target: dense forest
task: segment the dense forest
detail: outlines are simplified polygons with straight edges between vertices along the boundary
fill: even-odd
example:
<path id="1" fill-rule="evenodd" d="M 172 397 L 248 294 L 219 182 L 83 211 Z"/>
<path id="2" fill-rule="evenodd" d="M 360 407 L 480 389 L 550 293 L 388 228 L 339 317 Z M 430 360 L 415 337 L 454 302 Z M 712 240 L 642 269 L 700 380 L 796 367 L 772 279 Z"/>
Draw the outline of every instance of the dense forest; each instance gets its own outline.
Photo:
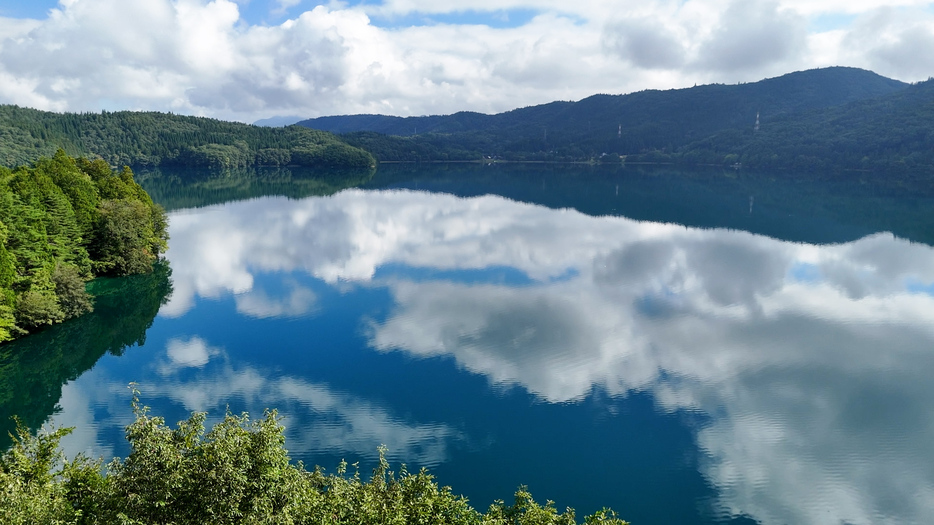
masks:
<path id="1" fill-rule="evenodd" d="M 96 276 L 148 273 L 167 246 L 167 221 L 165 213 L 134 180 L 129 168 L 114 172 L 108 163 L 100 159 L 72 158 L 60 149 L 54 156 L 41 158 L 30 166 L 22 166 L 12 170 L 0 167 L 0 343 L 89 312 L 94 308 L 84 282 Z"/>
<path id="2" fill-rule="evenodd" d="M 848 169 L 934 169 L 934 80 L 910 85 L 860 69 L 835 67 L 793 73 L 753 83 L 734 85 L 709 85 L 663 91 L 650 90 L 624 95 L 596 95 L 577 102 L 555 102 L 492 115 L 464 112 L 451 115 L 403 118 L 377 115 L 334 116 L 301 121 L 300 125 L 341 133 L 346 142 L 368 150 L 381 161 L 434 161 L 494 159 L 525 161 L 553 161 L 642 162 L 722 165 L 805 170 Z"/>
<path id="3" fill-rule="evenodd" d="M 883 97 L 872 98 L 843 105 L 816 109 L 798 114 L 782 115 L 762 120 L 759 130 L 726 130 L 673 151 L 667 156 L 673 160 L 688 163 L 721 162 L 761 168 L 782 167 L 808 171 L 840 169 L 892 170 L 907 171 L 934 171 L 934 80 L 928 80 Z"/>
<path id="4" fill-rule="evenodd" d="M 376 163 L 370 154 L 347 144 L 330 133 L 311 130 L 303 127 L 269 128 L 205 118 L 184 116 L 154 112 L 135 112 L 127 111 L 77 114 L 48 112 L 0 104 L 0 165 L 11 167 L 32 162 L 41 156 L 51 156 L 59 147 L 74 156 L 100 157 L 113 166 L 181 166 L 205 168 L 231 168 L 257 166 L 367 167 Z"/>
<path id="5" fill-rule="evenodd" d="M 82 455 L 64 462 L 59 442 L 71 429 L 59 429 L 33 436 L 20 425 L 12 447 L 0 457 L 0 510 L 7 524 L 173 524 L 177 525 L 292 524 L 349 524 L 576 525 L 574 510 L 558 511 L 553 502 L 537 503 L 525 487 L 518 488 L 512 505 L 496 500 L 484 514 L 471 507 L 466 499 L 439 485 L 426 470 L 411 474 L 403 464 L 398 473 L 392 471 L 381 447 L 380 461 L 367 482 L 358 471 L 349 476 L 346 462 L 339 465 L 336 474 L 326 474 L 320 467 L 308 472 L 301 463 L 292 464 L 284 446 L 284 428 L 274 410 L 253 421 L 248 414 L 229 415 L 205 433 L 206 413 L 196 413 L 173 429 L 160 417 L 154 417 L 134 398 L 135 420 L 125 430 L 132 450 L 126 460 L 116 459 L 105 466 Z M 614 511 L 605 509 L 585 518 L 585 524 L 627 525 Z"/>

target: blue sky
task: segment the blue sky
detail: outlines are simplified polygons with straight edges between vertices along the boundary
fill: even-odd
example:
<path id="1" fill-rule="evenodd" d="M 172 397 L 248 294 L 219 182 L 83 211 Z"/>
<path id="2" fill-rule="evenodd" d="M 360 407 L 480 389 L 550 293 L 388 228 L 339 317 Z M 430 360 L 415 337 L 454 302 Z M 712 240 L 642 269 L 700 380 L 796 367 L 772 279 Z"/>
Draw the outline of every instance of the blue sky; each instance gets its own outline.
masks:
<path id="1" fill-rule="evenodd" d="M 42 0 L 9 0 L 0 5 L 0 16 L 18 18 L 44 18 L 50 9 L 58 5 L 58 1 Z"/>
<path id="2" fill-rule="evenodd" d="M 468 9 L 444 13 L 413 13 L 394 15 L 376 16 L 371 19 L 374 26 L 387 28 L 393 28 L 424 25 L 453 24 L 485 25 L 496 28 L 516 27 L 525 24 L 540 11 L 527 8 L 484 10 Z M 241 19 L 248 25 L 278 25 L 292 16 L 321 5 L 329 4 L 308 0 L 300 0 L 295 5 L 283 6 L 278 2 L 266 0 L 249 0 L 237 2 Z M 46 18 L 50 10 L 60 7 L 58 0 L 6 0 L 0 7 L 0 16 L 14 18 L 26 18 L 41 19 Z M 356 7 L 367 3 L 359 1 L 348 1 L 342 3 L 348 7 Z M 379 2 L 367 2 L 372 5 Z"/>
<path id="3" fill-rule="evenodd" d="M 558 100 L 577 100 L 593 94 L 687 87 L 697 84 L 750 82 L 798 70 L 839 65 L 864 68 L 903 81 L 920 81 L 934 75 L 934 3 L 920 0 L 430 0 L 327 1 L 302 0 L 4 0 L 0 6 L 0 102 L 56 111 L 156 110 L 248 121 L 279 115 L 314 116 L 365 112 L 399 115 L 439 114 L 467 110 L 491 113 Z"/>

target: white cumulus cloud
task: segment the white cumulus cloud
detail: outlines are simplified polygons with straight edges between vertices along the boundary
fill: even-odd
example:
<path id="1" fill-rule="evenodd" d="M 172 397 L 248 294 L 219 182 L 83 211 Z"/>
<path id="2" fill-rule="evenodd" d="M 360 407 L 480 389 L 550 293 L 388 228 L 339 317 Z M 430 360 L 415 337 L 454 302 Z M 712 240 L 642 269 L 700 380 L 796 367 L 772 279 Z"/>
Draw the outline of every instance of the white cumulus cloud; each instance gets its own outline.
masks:
<path id="1" fill-rule="evenodd" d="M 91 111 L 123 109 L 163 110 L 247 121 L 284 113 L 306 116 L 369 112 L 403 115 L 436 114 L 467 110 L 494 112 L 555 100 L 575 100 L 597 93 L 623 93 L 649 88 L 686 87 L 697 83 L 751 81 L 796 70 L 833 65 L 864 67 L 907 81 L 927 79 L 934 71 L 928 50 L 934 40 L 934 15 L 929 2 L 759 0 L 725 3 L 711 0 L 587 1 L 569 3 L 552 0 L 463 1 L 389 0 L 380 3 L 300 2 L 293 0 L 62 0 L 44 19 L 0 19 L 0 102 L 58 111 Z M 833 29 L 818 29 L 826 19 L 841 20 Z M 260 24 L 252 14 L 257 11 L 267 13 Z"/>

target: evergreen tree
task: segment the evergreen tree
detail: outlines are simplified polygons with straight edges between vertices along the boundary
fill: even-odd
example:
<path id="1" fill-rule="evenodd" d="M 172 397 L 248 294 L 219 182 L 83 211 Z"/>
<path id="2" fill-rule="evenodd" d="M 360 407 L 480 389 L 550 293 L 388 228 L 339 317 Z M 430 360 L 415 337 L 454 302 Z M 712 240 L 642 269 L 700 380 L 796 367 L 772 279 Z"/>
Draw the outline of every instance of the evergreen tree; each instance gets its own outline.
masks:
<path id="1" fill-rule="evenodd" d="M 115 174 L 104 161 L 71 158 L 61 148 L 53 157 L 40 159 L 31 166 L 9 170 L 0 168 L 0 342 L 91 311 L 92 306 L 84 281 L 99 275 L 126 275 L 151 272 L 153 264 L 167 247 L 167 221 L 165 213 L 134 180 L 128 167 Z"/>

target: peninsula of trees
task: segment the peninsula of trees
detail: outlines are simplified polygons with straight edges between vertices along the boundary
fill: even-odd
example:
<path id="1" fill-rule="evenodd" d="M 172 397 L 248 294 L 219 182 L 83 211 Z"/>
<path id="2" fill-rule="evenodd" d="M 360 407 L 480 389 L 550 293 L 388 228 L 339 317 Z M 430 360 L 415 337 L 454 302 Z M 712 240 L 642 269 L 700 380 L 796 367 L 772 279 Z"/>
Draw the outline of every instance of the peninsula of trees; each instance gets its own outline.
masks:
<path id="1" fill-rule="evenodd" d="M 332 134 L 303 127 L 269 128 L 205 118 L 184 116 L 155 112 L 133 112 L 129 111 L 90 113 L 54 113 L 8 105 L 0 105 L 0 165 L 10 167 L 31 163 L 41 156 L 52 156 L 59 147 L 70 155 L 101 158 L 109 164 L 119 166 L 177 166 L 220 169 L 259 166 L 285 166 L 363 168 L 375 165 L 375 159 L 365 151 L 349 145 Z"/>
<path id="2" fill-rule="evenodd" d="M 299 122 L 304 126 L 339 133 L 348 143 L 367 149 L 381 161 L 426 161 L 498 159 L 521 161 L 575 161 L 675 163 L 689 165 L 718 165 L 791 169 L 803 171 L 848 169 L 869 170 L 934 170 L 934 79 L 911 85 L 856 68 L 833 67 L 793 73 L 757 82 L 734 85 L 715 84 L 663 91 L 649 90 L 623 95 L 595 95 L 577 102 L 554 102 L 493 115 L 465 112 L 442 116 L 400 117 L 377 115 L 357 115 L 322 117 Z"/>
<path id="3" fill-rule="evenodd" d="M 72 158 L 60 149 L 51 158 L 43 157 L 32 164 L 14 169 L 0 168 L 0 343 L 87 312 L 93 307 L 84 282 L 96 276 L 147 273 L 167 246 L 167 222 L 165 213 L 134 180 L 129 167 L 116 172 L 102 159 Z"/>

